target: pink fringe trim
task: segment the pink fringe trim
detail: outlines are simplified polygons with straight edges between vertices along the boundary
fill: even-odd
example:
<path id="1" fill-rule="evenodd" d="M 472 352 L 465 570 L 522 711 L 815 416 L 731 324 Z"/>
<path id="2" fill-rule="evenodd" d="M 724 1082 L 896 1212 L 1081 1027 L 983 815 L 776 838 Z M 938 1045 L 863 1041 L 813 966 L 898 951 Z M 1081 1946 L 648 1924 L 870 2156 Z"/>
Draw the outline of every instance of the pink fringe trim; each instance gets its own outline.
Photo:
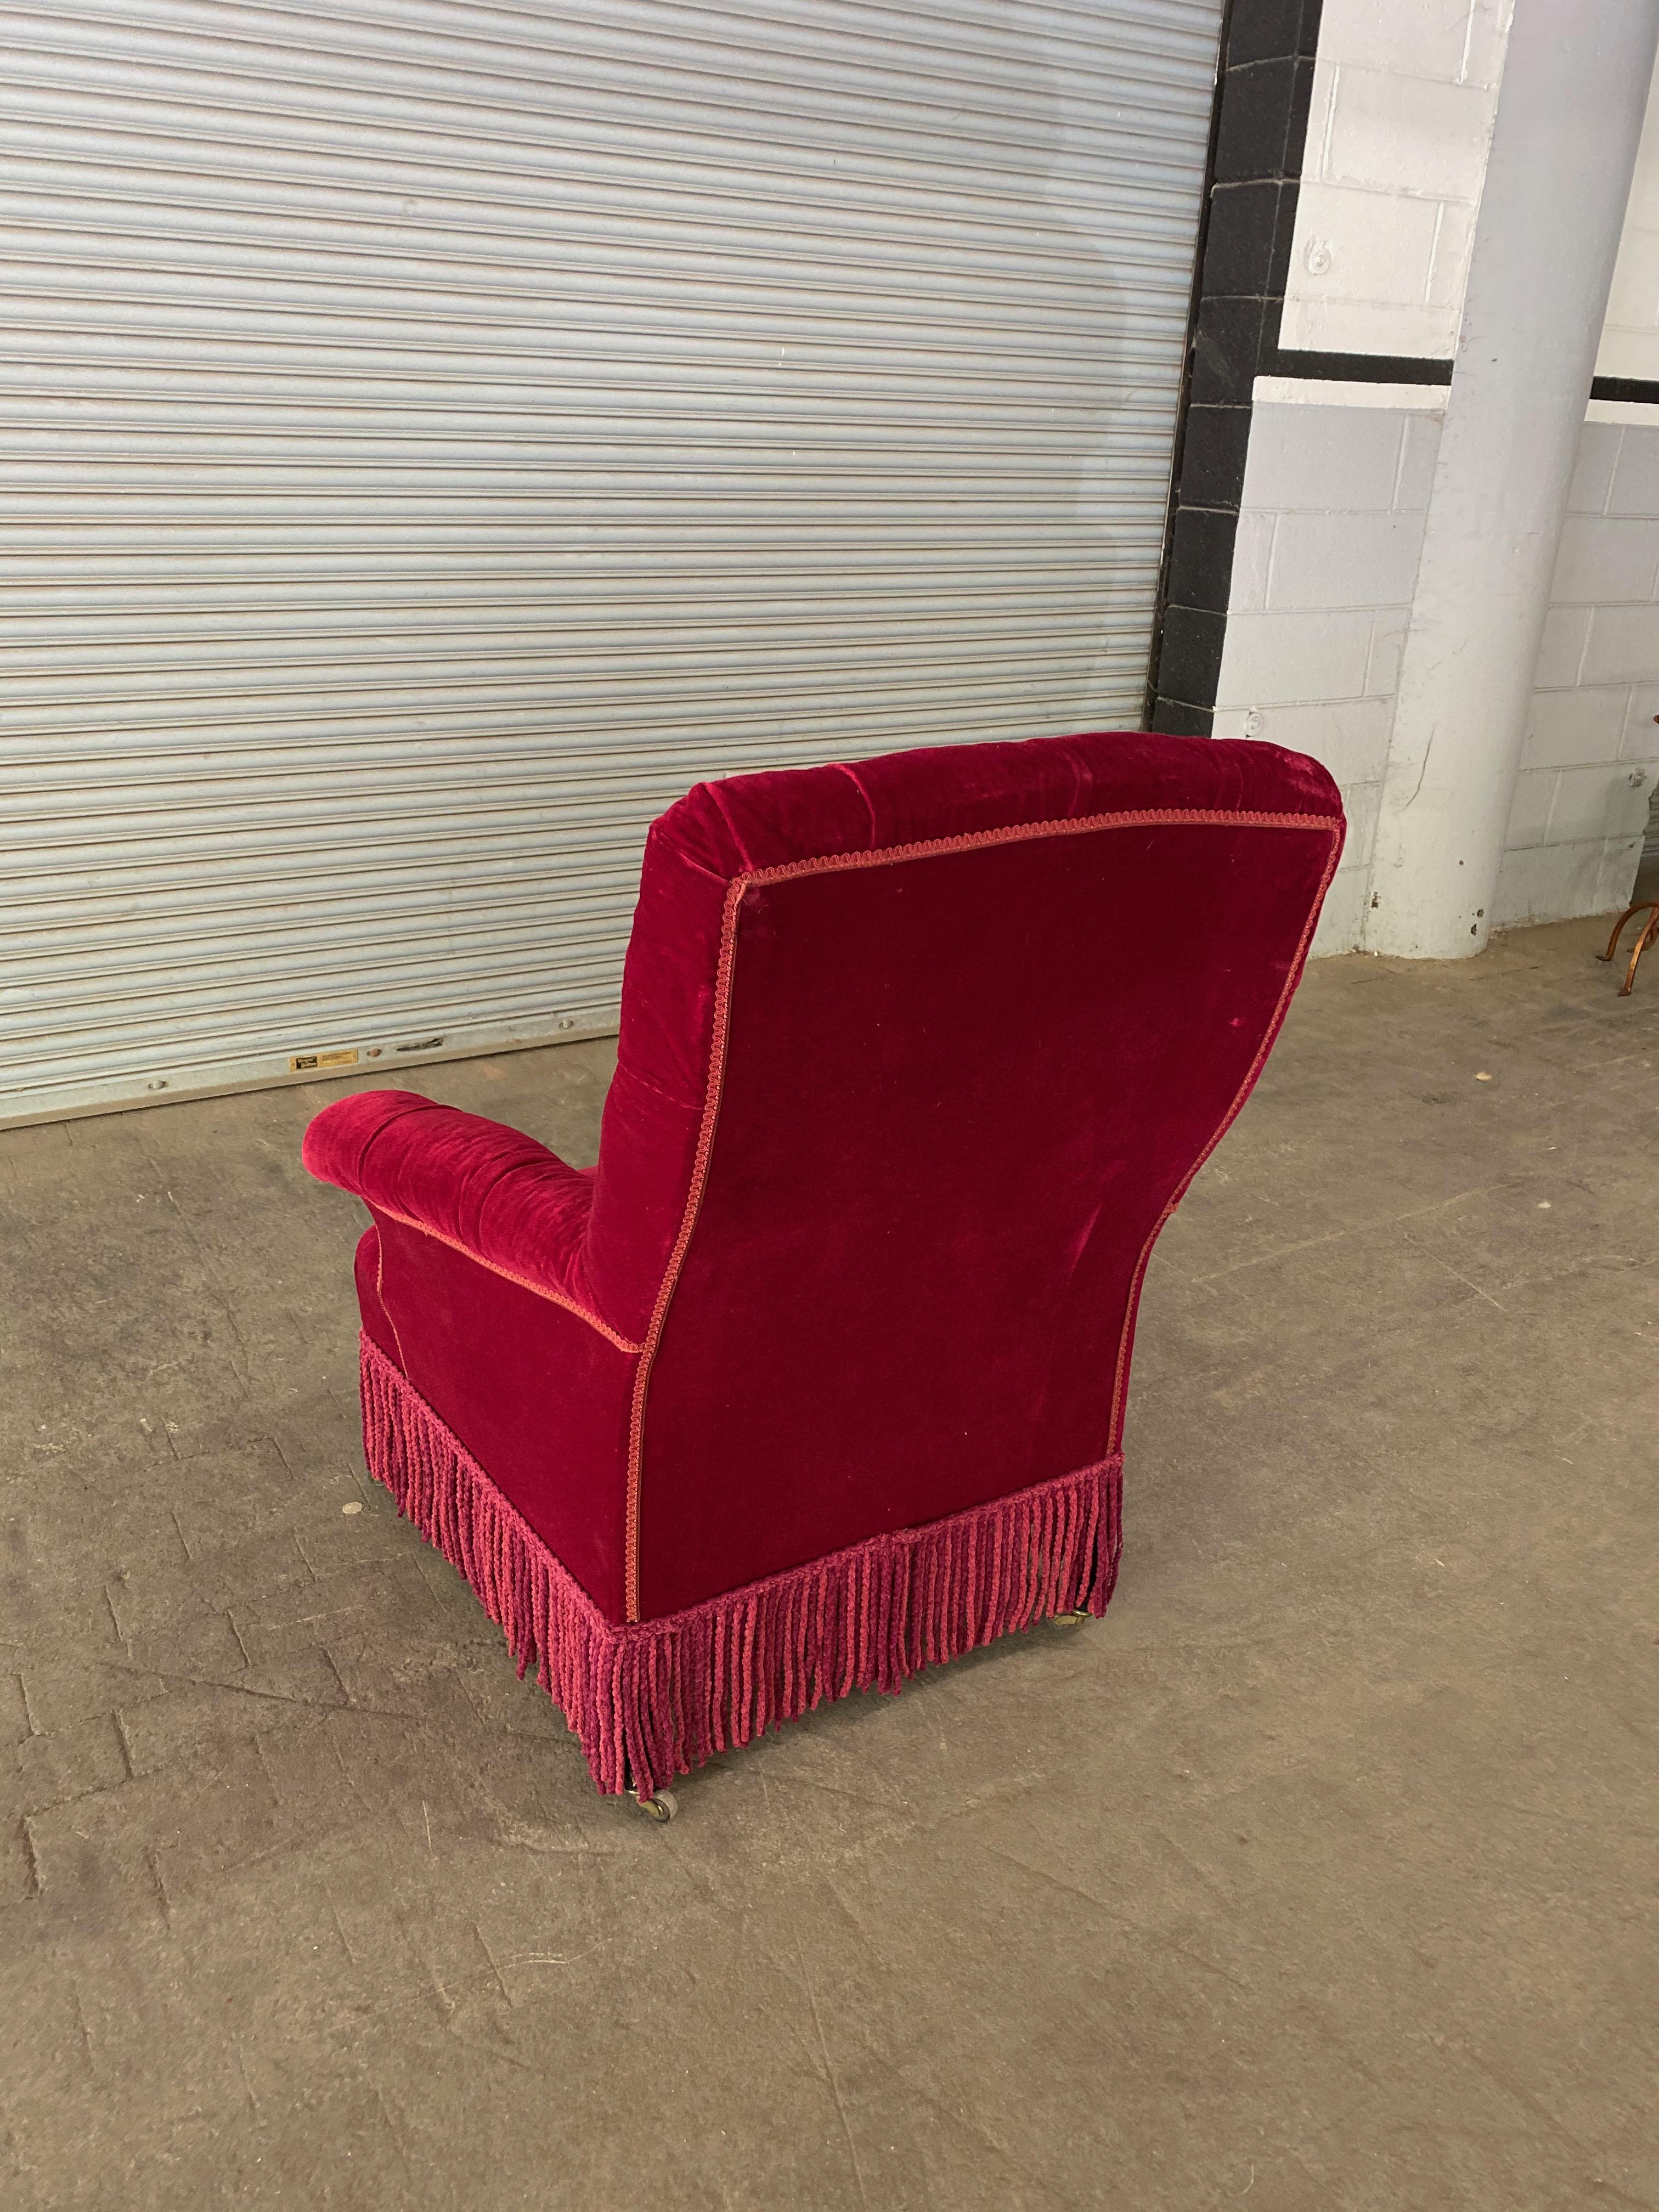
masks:
<path id="1" fill-rule="evenodd" d="M 578 1736 L 599 1790 L 648 1790 L 828 1700 L 871 1687 L 896 1694 L 906 1677 L 1060 1611 L 1103 1612 L 1115 1583 L 1121 1549 L 1121 1456 L 923 1527 L 881 1536 L 665 1617 L 625 1626 L 611 1622 L 390 1360 L 366 1334 L 361 1346 L 364 1440 L 368 1466 L 424 1536 L 463 1574 L 503 1633 L 523 1674 L 531 1664 Z"/>

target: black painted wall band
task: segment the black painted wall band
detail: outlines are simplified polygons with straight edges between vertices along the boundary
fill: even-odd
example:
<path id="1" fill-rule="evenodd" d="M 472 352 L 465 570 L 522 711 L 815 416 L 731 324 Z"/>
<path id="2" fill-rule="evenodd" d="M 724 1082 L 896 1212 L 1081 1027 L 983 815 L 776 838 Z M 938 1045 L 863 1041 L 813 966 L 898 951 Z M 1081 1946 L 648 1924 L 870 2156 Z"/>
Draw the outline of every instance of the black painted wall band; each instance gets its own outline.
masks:
<path id="1" fill-rule="evenodd" d="M 1299 379 L 1406 384 L 1427 386 L 1446 386 L 1451 382 L 1453 362 L 1449 359 L 1274 349 L 1271 353 L 1264 349 L 1258 373 Z"/>
<path id="2" fill-rule="evenodd" d="M 1595 399 L 1625 402 L 1659 406 L 1659 380 L 1598 376 L 1592 380 L 1591 397 Z"/>

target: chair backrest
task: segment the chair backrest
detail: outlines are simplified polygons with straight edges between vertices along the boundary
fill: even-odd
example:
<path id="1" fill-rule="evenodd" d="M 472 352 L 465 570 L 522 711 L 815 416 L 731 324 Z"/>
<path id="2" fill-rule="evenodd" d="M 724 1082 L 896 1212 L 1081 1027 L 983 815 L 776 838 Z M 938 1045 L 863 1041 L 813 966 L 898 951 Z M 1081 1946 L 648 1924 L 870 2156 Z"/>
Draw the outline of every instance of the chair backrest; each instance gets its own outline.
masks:
<path id="1" fill-rule="evenodd" d="M 1100 1461 L 1116 1449 L 1139 1283 L 1158 1230 L 1249 1092 L 1283 1017 L 1342 844 L 1340 800 L 1317 763 L 1267 744 L 1129 733 L 918 750 L 845 767 L 757 775 L 697 787 L 653 826 L 627 966 L 617 1072 L 606 1108 L 586 1261 L 600 1310 L 647 1345 L 630 1462 L 640 1609 L 649 1618 L 890 1529 L 915 1525 Z"/>

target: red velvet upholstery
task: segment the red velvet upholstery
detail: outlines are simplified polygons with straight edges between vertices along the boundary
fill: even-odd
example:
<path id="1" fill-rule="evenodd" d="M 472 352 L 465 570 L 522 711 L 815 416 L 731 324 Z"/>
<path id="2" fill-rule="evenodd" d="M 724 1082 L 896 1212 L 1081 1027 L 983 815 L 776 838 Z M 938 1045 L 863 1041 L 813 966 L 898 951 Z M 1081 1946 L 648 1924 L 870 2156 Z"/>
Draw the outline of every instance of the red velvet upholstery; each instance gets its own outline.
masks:
<path id="1" fill-rule="evenodd" d="M 1258 1074 L 1296 981 L 1343 836 L 1338 793 L 1316 763 L 1260 743 L 1103 734 L 914 751 L 847 767 L 762 774 L 699 787 L 655 823 L 647 843 L 598 1167 L 584 1172 L 502 1127 L 403 1092 L 361 1093 L 326 1109 L 307 1133 L 307 1166 L 367 1200 L 377 1226 L 358 1264 L 365 1330 L 611 1622 L 657 1620 L 891 1532 L 915 1528 L 1105 1461 L 1118 1449 L 1135 1306 L 1152 1238 Z"/>

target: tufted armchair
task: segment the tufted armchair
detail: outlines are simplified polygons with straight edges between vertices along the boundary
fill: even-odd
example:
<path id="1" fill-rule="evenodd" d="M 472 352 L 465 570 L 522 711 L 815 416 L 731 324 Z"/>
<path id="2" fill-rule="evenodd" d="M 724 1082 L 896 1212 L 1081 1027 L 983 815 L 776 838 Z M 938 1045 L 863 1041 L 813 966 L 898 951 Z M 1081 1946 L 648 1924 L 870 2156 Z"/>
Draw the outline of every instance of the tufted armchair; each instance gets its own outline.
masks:
<path id="1" fill-rule="evenodd" d="M 570 1720 L 600 1790 L 639 1794 L 826 1698 L 880 1687 L 1048 1614 L 1104 1609 L 1121 1551 L 1121 1441 L 1138 1297 L 1155 1237 L 1255 1083 L 1297 981 L 1345 830 L 1336 789 L 1315 762 L 1261 743 L 1094 734 L 917 750 L 849 765 L 751 775 L 698 787 L 654 823 L 647 845 L 598 1166 L 580 1170 L 512 1129 L 404 1091 L 360 1092 L 323 1110 L 304 1139 L 309 1170 L 362 1199 L 373 1218 L 357 1251 L 365 1444 L 370 1468 L 459 1571 Z"/>

